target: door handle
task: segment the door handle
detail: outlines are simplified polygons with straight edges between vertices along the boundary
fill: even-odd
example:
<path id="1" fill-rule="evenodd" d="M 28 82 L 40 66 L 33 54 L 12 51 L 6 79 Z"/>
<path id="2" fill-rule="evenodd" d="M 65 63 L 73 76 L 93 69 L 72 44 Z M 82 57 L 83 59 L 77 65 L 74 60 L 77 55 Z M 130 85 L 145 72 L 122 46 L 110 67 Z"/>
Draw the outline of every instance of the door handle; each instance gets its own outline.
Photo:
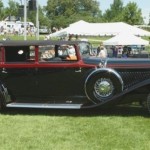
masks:
<path id="1" fill-rule="evenodd" d="M 4 67 L 2 70 L 2 73 L 6 73 L 4 74 L 8 73 Z"/>
<path id="2" fill-rule="evenodd" d="M 77 69 L 74 71 L 77 73 L 81 72 L 81 68 Z"/>

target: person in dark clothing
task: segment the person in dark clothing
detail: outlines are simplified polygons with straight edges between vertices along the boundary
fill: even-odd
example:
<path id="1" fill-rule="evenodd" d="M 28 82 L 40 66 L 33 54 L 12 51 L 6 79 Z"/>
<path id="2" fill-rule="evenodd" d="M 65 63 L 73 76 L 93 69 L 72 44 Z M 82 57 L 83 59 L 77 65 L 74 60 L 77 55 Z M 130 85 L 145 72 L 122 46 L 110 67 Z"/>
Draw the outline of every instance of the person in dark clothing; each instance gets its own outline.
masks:
<path id="1" fill-rule="evenodd" d="M 97 48 L 97 57 L 99 54 L 101 50 L 99 45 Z"/>
<path id="2" fill-rule="evenodd" d="M 113 52 L 113 57 L 117 58 L 118 54 L 118 47 L 116 46 L 112 46 L 112 48 L 111 48 Z"/>

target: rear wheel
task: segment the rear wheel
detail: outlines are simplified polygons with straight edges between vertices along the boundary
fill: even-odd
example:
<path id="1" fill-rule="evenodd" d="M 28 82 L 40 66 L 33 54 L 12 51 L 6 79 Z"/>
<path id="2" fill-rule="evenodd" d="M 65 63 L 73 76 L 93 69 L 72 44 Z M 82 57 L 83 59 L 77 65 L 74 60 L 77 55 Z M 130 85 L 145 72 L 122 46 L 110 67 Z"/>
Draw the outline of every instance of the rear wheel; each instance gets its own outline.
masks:
<path id="1" fill-rule="evenodd" d="M 6 100 L 7 98 L 6 97 L 8 96 L 8 92 L 6 87 L 5 86 L 1 84 L 0 87 L 1 85 L 0 92 L 0 110 L 6 107 Z"/>
<path id="2" fill-rule="evenodd" d="M 94 76 L 89 79 L 86 85 L 86 91 L 87 95 L 90 99 L 91 100 L 95 103 L 99 103 L 105 101 L 106 101 L 111 98 L 116 94 L 121 92 L 122 90 L 122 85 L 119 79 L 113 75 L 111 74 L 101 74 L 103 75 L 98 74 Z"/>
<path id="3" fill-rule="evenodd" d="M 0 111 L 2 108 L 2 104 L 0 100 Z"/>
<path id="4" fill-rule="evenodd" d="M 3 102 L 4 98 L 0 93 L 0 109 L 1 111 L 3 107 L 4 109 L 4 103 Z"/>

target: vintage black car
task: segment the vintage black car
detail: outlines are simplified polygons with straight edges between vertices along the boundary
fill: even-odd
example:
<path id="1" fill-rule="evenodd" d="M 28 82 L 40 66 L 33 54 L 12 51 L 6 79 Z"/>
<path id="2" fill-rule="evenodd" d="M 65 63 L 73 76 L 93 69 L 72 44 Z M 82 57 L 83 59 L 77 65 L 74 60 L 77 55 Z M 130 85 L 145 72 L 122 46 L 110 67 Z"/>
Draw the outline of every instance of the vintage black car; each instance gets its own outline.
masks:
<path id="1" fill-rule="evenodd" d="M 46 41 L 0 41 L 0 104 L 1 108 L 8 107 L 35 108 L 50 108 L 71 109 L 92 108 L 104 105 L 122 104 L 127 103 L 139 102 L 144 105 L 145 101 L 150 111 L 150 58 L 107 58 L 103 59 L 93 55 L 90 43 L 81 41 L 52 41 L 48 40 Z"/>

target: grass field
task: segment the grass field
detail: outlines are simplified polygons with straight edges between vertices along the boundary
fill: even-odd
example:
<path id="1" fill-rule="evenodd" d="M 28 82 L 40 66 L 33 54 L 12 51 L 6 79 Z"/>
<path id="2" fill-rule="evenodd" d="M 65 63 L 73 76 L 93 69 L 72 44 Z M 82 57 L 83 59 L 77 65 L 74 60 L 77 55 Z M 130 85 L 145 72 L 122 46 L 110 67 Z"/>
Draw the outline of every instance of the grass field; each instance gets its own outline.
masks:
<path id="1" fill-rule="evenodd" d="M 150 120 L 147 112 L 145 109 L 138 107 L 116 107 L 109 109 L 105 108 L 101 109 L 91 110 L 54 110 L 32 109 L 8 109 L 0 114 L 0 150 L 149 150 L 150 146 Z"/>

